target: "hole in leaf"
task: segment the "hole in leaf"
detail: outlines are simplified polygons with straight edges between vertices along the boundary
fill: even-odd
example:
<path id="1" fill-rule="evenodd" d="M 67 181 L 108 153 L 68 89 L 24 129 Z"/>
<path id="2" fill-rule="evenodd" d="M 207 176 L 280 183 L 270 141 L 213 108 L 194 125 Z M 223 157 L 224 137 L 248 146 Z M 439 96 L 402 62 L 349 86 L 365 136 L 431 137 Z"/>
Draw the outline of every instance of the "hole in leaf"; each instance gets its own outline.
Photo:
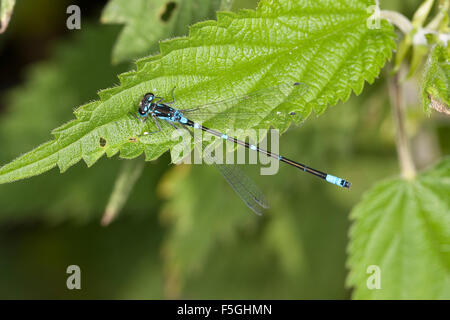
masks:
<path id="1" fill-rule="evenodd" d="M 102 137 L 100 137 L 99 142 L 100 147 L 105 147 L 107 142 L 106 139 L 105 139 Z"/>
<path id="2" fill-rule="evenodd" d="M 169 21 L 173 13 L 177 6 L 177 3 L 172 1 L 166 3 L 164 10 L 162 13 L 160 17 L 162 21 L 167 22 Z"/>

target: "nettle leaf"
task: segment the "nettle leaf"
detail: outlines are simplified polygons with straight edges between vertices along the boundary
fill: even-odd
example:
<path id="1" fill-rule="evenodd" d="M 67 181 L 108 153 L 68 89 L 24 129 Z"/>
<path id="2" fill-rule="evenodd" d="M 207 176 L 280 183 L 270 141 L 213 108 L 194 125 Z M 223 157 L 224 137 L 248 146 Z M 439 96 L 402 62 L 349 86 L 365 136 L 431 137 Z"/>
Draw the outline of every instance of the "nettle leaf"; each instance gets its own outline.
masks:
<path id="1" fill-rule="evenodd" d="M 15 4 L 15 0 L 4 0 L 0 1 L 0 34 L 5 32 L 6 29 L 8 25 L 12 15 L 14 6 Z"/>
<path id="2" fill-rule="evenodd" d="M 158 40 L 176 36 L 185 35 L 187 30 L 186 26 L 204 19 L 213 18 L 220 5 L 220 0 L 137 0 L 133 1 L 123 0 L 111 0 L 105 8 L 102 14 L 101 21 L 105 23 L 115 23 L 126 24 L 113 50 L 112 58 L 114 63 L 130 60 L 149 54 L 158 49 Z"/>
<path id="3" fill-rule="evenodd" d="M 348 279 L 348 284 L 355 287 L 353 298 L 358 299 L 450 299 L 450 158 L 446 158 L 432 169 L 420 175 L 413 181 L 406 181 L 402 179 L 396 179 L 378 184 L 364 196 L 363 200 L 352 211 L 351 216 L 355 221 L 350 233 L 349 257 L 348 264 L 351 270 Z M 374 285 L 373 270 L 367 271 L 370 266 L 379 266 L 381 289 L 368 289 L 367 282 Z"/>
<path id="4" fill-rule="evenodd" d="M 44 144 L 0 169 L 0 183 L 10 182 L 42 173 L 56 166 L 63 172 L 82 158 L 90 167 L 105 153 L 110 157 L 120 152 L 122 157 L 133 158 L 144 152 L 148 161 L 155 159 L 178 142 L 163 134 L 154 134 L 145 139 L 137 138 L 145 131 L 156 131 L 156 126 L 149 120 L 146 126 L 129 116 L 129 112 L 137 112 L 138 103 L 147 91 L 170 99 L 171 89 L 176 86 L 177 107 L 183 109 L 208 102 L 227 98 L 274 86 L 280 83 L 304 82 L 310 87 L 306 95 L 257 107 L 264 112 L 263 119 L 249 123 L 249 127 L 266 129 L 271 126 L 284 132 L 293 120 L 287 117 L 277 117 L 278 112 L 285 114 L 294 110 L 305 119 L 313 112 L 322 113 L 329 106 L 348 99 L 352 91 L 358 94 L 363 90 L 364 81 L 373 82 L 395 46 L 393 27 L 383 20 L 378 29 L 367 28 L 367 7 L 374 4 L 373 0 L 323 1 L 300 1 L 280 0 L 276 1 L 261 1 L 256 11 L 242 10 L 237 14 L 226 12 L 217 13 L 218 21 L 207 21 L 191 26 L 189 37 L 170 40 L 160 43 L 161 54 L 137 61 L 137 70 L 119 75 L 120 86 L 98 92 L 101 100 L 84 105 L 75 111 L 76 119 L 54 130 L 55 140 Z M 212 128 L 226 129 L 231 118 L 224 117 L 207 123 Z"/>
<path id="5" fill-rule="evenodd" d="M 450 115 L 450 69 L 449 56 L 450 58 L 450 48 L 442 45 L 436 45 L 431 52 L 425 69 L 422 93 L 423 102 L 425 111 L 433 109 L 439 112 L 445 113 Z"/>

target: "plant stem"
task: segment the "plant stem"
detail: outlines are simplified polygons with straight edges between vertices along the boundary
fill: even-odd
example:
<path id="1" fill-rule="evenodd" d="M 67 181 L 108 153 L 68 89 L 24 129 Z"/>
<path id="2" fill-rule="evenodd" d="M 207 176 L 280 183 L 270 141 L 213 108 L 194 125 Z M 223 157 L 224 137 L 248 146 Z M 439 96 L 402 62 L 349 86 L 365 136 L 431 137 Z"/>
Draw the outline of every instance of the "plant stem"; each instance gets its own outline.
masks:
<path id="1" fill-rule="evenodd" d="M 136 182 L 141 175 L 144 167 L 144 161 L 140 158 L 136 158 L 138 159 L 124 161 L 124 162 L 115 183 L 113 191 L 111 195 L 102 219 L 100 223 L 104 226 L 109 225 L 115 218 L 122 209 L 128 199 L 131 192 Z"/>
<path id="2" fill-rule="evenodd" d="M 381 10 L 380 13 L 380 17 L 385 19 L 400 29 L 405 35 L 411 32 L 413 28 L 413 26 L 410 20 L 402 14 L 398 12 L 394 11 L 386 10 Z"/>
<path id="3" fill-rule="evenodd" d="M 389 87 L 390 99 L 396 131 L 396 144 L 399 163 L 401 170 L 402 177 L 408 180 L 412 180 L 416 175 L 416 171 L 409 147 L 405 128 L 404 105 L 403 92 L 401 84 L 400 85 L 398 72 L 393 78 L 389 80 Z"/>

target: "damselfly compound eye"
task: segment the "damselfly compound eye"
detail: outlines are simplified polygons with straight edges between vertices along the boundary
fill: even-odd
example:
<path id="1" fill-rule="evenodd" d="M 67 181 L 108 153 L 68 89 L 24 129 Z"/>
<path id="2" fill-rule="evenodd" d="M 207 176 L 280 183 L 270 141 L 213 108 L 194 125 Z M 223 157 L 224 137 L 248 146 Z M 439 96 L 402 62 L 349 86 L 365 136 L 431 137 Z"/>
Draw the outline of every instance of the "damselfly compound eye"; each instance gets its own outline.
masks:
<path id="1" fill-rule="evenodd" d="M 152 102 L 154 97 L 154 94 L 152 93 L 146 93 L 143 100 L 147 101 L 148 102 Z"/>
<path id="2" fill-rule="evenodd" d="M 154 94 L 152 93 L 146 93 L 143 98 L 139 103 L 139 107 L 138 111 L 140 115 L 146 115 L 146 114 L 150 108 L 150 104 L 151 105 L 154 98 Z"/>
<path id="3" fill-rule="evenodd" d="M 147 108 L 144 106 L 140 106 L 138 110 L 139 114 L 141 115 L 145 115 L 147 113 L 146 110 Z"/>

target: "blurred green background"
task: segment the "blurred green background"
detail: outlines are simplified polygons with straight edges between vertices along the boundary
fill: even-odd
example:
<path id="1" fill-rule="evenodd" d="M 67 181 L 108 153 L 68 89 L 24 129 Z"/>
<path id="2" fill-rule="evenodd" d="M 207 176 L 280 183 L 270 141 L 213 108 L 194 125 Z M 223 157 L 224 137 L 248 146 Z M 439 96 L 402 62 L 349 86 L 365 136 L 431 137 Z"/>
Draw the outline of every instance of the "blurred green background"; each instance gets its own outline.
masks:
<path id="1" fill-rule="evenodd" d="M 172 166 L 168 155 L 146 165 L 120 216 L 110 226 L 102 227 L 100 222 L 118 174 L 125 160 L 103 158 L 89 170 L 82 161 L 61 175 L 57 169 L 32 179 L 0 186 L 0 298 L 141 299 L 146 298 L 229 299 L 348 299 L 351 291 L 345 287 L 347 234 L 349 226 L 348 214 L 364 192 L 377 181 L 398 174 L 394 132 L 385 78 L 389 71 L 383 70 L 377 83 L 367 86 L 361 95 L 331 108 L 319 117 L 313 115 L 301 126 L 292 127 L 281 139 L 280 153 L 289 157 L 347 178 L 353 183 L 350 191 L 334 188 L 313 177 L 300 174 L 283 165 L 276 176 L 259 176 L 257 165 L 244 168 L 267 195 L 272 208 L 262 217 L 254 215 L 214 169 L 204 166 Z M 41 143 L 51 139 L 50 130 L 73 118 L 73 108 L 96 98 L 96 91 L 119 83 L 116 74 L 134 68 L 132 62 L 112 65 L 111 50 L 123 26 L 100 24 L 99 18 L 106 1 L 82 1 L 22 0 L 17 3 L 9 28 L 0 38 L 0 164 L 4 164 Z M 450 124 L 437 114 L 426 118 L 419 103 L 417 78 L 408 85 L 408 128 L 413 150 L 419 169 L 427 166 L 450 151 Z M 78 3 L 82 12 L 82 29 L 70 31 L 66 29 L 66 7 Z M 66 267 L 76 264 L 81 267 L 82 289 L 70 291 L 66 287 Z M 421 1 L 381 1 L 382 8 L 397 10 L 410 17 Z M 232 8 L 255 8 L 256 1 L 239 1 Z"/>

